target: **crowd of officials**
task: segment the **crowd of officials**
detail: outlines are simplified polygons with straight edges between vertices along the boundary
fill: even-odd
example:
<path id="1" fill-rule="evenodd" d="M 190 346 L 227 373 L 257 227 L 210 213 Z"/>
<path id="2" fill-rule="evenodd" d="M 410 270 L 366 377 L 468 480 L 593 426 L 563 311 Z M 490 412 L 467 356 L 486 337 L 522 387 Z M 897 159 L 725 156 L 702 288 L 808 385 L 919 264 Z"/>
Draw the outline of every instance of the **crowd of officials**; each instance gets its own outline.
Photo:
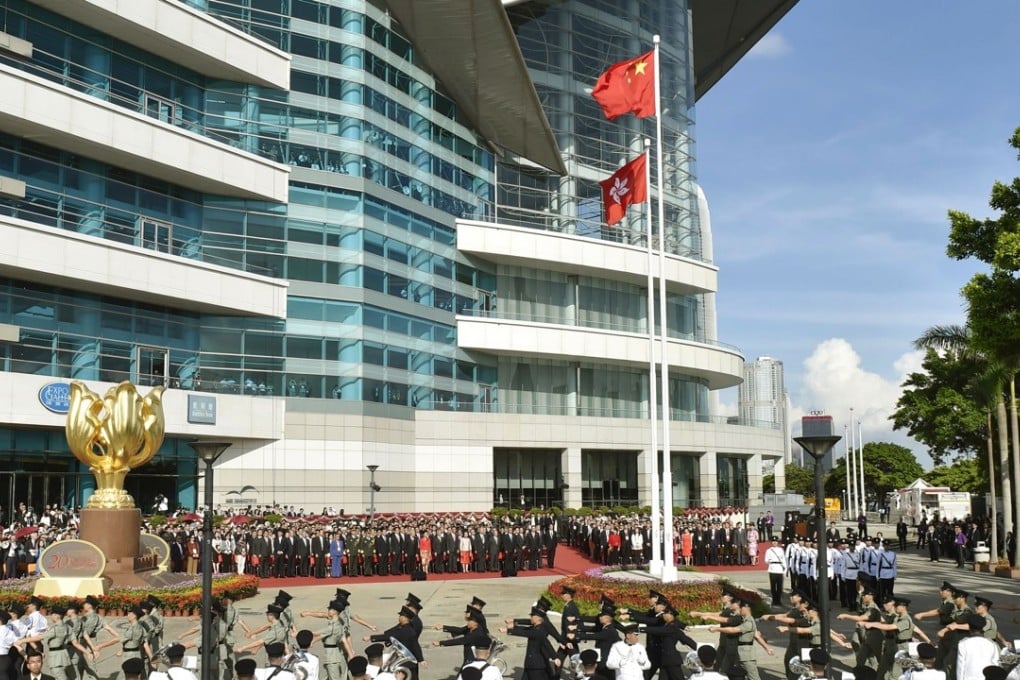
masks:
<path id="1" fill-rule="evenodd" d="M 476 596 L 465 605 L 463 620 L 435 624 L 445 637 L 423 644 L 422 602 L 409 592 L 391 628 L 381 631 L 353 612 L 352 592 L 341 587 L 321 610 L 294 612 L 287 592 L 279 590 L 257 627 L 245 622 L 229 599 L 222 599 L 174 644 L 164 645 L 161 601 L 151 596 L 127 614 L 126 622 L 114 628 L 103 620 L 92 597 L 80 606 L 46 608 L 38 598 L 0 614 L 0 680 L 92 680 L 104 648 L 115 647 L 127 680 L 136 680 L 165 665 L 167 680 L 196 680 L 182 660 L 203 625 L 214 626 L 218 680 L 363 680 L 418 680 L 428 646 L 455 646 L 464 648 L 457 680 L 501 680 L 500 667 L 489 662 L 498 634 L 526 638 L 522 680 L 553 680 L 562 676 L 603 680 L 685 680 L 759 680 L 758 654 L 775 655 L 771 637 L 786 636 L 784 667 L 790 680 L 822 678 L 831 660 L 821 650 L 820 599 L 840 602 L 831 633 L 834 644 L 853 649 L 856 680 L 1006 680 L 1007 670 L 999 661 L 1015 659 L 992 614 L 993 601 L 943 581 L 939 607 L 912 614 L 910 600 L 896 592 L 897 552 L 909 549 L 910 535 L 901 519 L 888 537 L 868 529 L 866 518 L 844 536 L 834 524 L 804 536 L 787 516 L 781 526 L 769 512 L 752 521 L 745 515 L 706 511 L 676 518 L 672 538 L 679 565 L 761 565 L 769 572 L 773 609 L 789 601 L 788 609 L 755 619 L 751 602 L 725 589 L 717 611 L 684 613 L 711 625 L 717 644 L 699 647 L 686 631 L 675 606 L 662 594 L 650 589 L 647 608 L 640 611 L 619 607 L 606 595 L 596 616 L 581 617 L 569 588 L 563 588 L 563 611 L 556 626 L 548 616 L 552 603 L 541 598 L 525 616 L 490 627 L 484 615 L 485 601 Z M 216 569 L 270 576 L 320 578 L 475 571 L 514 573 L 553 565 L 560 538 L 604 564 L 637 564 L 651 557 L 651 527 L 646 517 L 530 515 L 509 523 L 466 513 L 377 517 L 370 523 L 338 514 L 288 511 L 282 523 L 256 512 L 219 526 L 212 547 Z M 0 544 L 17 558 L 14 576 L 46 543 L 76 532 L 75 514 L 46 508 L 47 521 L 19 507 Z M 988 530 L 980 521 L 951 523 L 921 516 L 914 548 L 931 550 L 932 560 L 949 556 L 963 563 Z M 201 552 L 199 521 L 183 515 L 162 530 L 170 543 L 173 570 L 191 572 Z M 818 539 L 828 543 L 829 593 L 818 590 Z M 395 640 L 406 657 L 398 666 L 391 661 Z M 324 619 L 320 630 L 300 623 L 305 619 Z M 361 645 L 353 631 L 355 623 L 367 629 Z M 265 653 L 265 665 L 244 655 Z M 938 621 L 929 632 L 917 622 Z M 1010 680 L 1020 680 L 1020 670 L 1013 669 Z"/>

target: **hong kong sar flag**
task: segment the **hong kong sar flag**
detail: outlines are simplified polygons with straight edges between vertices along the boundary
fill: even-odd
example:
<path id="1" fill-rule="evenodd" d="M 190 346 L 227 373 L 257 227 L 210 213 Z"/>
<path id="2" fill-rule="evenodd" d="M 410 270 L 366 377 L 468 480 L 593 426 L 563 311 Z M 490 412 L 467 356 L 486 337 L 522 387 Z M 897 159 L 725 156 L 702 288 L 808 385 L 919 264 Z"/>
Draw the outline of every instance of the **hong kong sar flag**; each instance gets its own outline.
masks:
<path id="1" fill-rule="evenodd" d="M 603 198 L 605 218 L 608 225 L 616 224 L 624 218 L 628 205 L 644 203 L 647 199 L 647 155 L 644 154 L 623 166 L 607 179 L 600 182 Z"/>

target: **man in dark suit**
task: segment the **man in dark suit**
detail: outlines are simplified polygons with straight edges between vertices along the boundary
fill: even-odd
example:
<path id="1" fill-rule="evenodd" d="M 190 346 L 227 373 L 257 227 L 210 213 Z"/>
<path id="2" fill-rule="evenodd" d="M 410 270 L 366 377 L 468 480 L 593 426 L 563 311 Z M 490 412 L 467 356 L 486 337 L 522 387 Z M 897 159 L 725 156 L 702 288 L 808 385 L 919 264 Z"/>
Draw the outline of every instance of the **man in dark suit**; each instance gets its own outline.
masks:
<path id="1" fill-rule="evenodd" d="M 172 568 L 173 572 L 178 573 L 183 572 L 185 563 L 186 547 L 180 533 L 171 545 L 170 555 Z"/>
<path id="2" fill-rule="evenodd" d="M 500 569 L 504 571 L 514 568 L 513 545 L 512 530 L 505 529 L 503 530 L 498 530 L 499 534 L 499 550 L 502 555 L 500 562 Z"/>
<path id="3" fill-rule="evenodd" d="M 279 529 L 272 541 L 271 547 L 274 564 L 274 577 L 279 578 L 287 576 L 287 570 L 289 562 L 290 550 L 290 541 L 285 537 L 283 529 Z"/>
<path id="4" fill-rule="evenodd" d="M 526 536 L 525 544 L 527 553 L 527 561 L 528 569 L 533 571 L 539 569 L 539 564 L 542 547 L 542 539 L 536 528 L 533 526 Z"/>
<path id="5" fill-rule="evenodd" d="M 485 570 L 485 541 L 483 536 L 479 529 L 475 527 L 471 537 L 472 553 L 473 557 L 472 570 L 476 572 L 481 572 Z"/>
<path id="6" fill-rule="evenodd" d="M 378 531 L 374 539 L 375 549 L 375 553 L 378 560 L 376 567 L 377 575 L 388 575 L 390 566 L 391 555 L 390 554 L 390 543 L 384 531 Z"/>
<path id="7" fill-rule="evenodd" d="M 326 555 L 328 551 L 328 543 L 321 530 L 316 532 L 311 541 L 311 551 L 314 558 L 314 577 L 320 579 L 325 578 L 326 572 Z"/>
<path id="8" fill-rule="evenodd" d="M 500 570 L 500 561 L 499 557 L 500 549 L 500 538 L 498 530 L 494 529 L 490 529 L 485 536 L 487 568 L 488 571 L 496 572 Z"/>
<path id="9" fill-rule="evenodd" d="M 513 538 L 514 564 L 518 572 L 523 571 L 525 567 L 525 539 L 523 529 L 519 527 L 514 530 Z"/>
<path id="10" fill-rule="evenodd" d="M 415 558 L 418 551 L 416 537 L 405 527 L 402 533 L 401 545 L 402 547 L 402 565 L 403 573 L 407 574 L 411 574 L 416 568 Z"/>
<path id="11" fill-rule="evenodd" d="M 311 550 L 310 541 L 306 533 L 302 531 L 295 536 L 295 564 L 293 570 L 297 576 L 306 577 L 309 575 L 309 570 Z"/>
<path id="12" fill-rule="evenodd" d="M 547 563 L 548 568 L 554 568 L 556 551 L 558 543 L 558 539 L 554 530 L 551 526 L 544 532 L 544 546 L 546 551 Z"/>

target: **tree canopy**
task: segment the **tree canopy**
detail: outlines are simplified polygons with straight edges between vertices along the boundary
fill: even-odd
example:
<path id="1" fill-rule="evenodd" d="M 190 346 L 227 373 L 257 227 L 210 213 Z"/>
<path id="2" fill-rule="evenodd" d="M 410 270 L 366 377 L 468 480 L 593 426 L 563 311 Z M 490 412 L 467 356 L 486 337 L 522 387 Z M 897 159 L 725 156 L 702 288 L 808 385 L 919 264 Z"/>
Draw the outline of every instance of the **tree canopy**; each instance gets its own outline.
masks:
<path id="1" fill-rule="evenodd" d="M 865 489 L 869 497 L 873 494 L 880 502 L 884 502 L 887 493 L 905 487 L 924 474 L 923 469 L 910 449 L 893 443 L 885 442 L 868 442 L 863 447 Z M 826 479 L 825 487 L 827 496 L 839 497 L 846 488 L 846 457 L 841 457 L 836 463 Z M 860 472 L 855 468 L 858 477 Z"/>
<path id="2" fill-rule="evenodd" d="M 966 353 L 948 352 L 941 354 L 929 349 L 922 364 L 922 372 L 911 373 L 903 384 L 903 390 L 892 418 L 895 430 L 905 429 L 910 436 L 927 447 L 936 466 L 948 464 L 953 459 L 979 454 L 985 450 L 986 427 L 986 412 L 973 396 L 973 381 L 981 368 L 979 359 Z"/>
<path id="3" fill-rule="evenodd" d="M 938 466 L 924 475 L 925 481 L 935 486 L 944 486 L 956 491 L 984 494 L 988 489 L 987 471 L 979 464 L 980 457 L 973 459 L 958 460 L 951 465 Z"/>
<path id="4" fill-rule="evenodd" d="M 806 496 L 814 496 L 814 475 L 813 466 L 809 468 L 802 467 L 793 463 L 790 463 L 785 466 L 785 491 L 802 494 Z"/>

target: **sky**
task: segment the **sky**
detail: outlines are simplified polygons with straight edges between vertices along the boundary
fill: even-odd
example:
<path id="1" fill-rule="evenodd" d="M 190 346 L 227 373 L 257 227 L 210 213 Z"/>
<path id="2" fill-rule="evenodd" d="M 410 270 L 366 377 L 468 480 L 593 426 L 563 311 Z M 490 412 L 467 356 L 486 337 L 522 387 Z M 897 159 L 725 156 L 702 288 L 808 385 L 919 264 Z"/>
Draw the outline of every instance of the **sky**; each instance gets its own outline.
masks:
<path id="1" fill-rule="evenodd" d="M 739 346 L 748 362 L 765 355 L 782 361 L 795 420 L 816 409 L 832 415 L 839 435 L 849 420 L 851 407 L 862 422 L 864 441 L 891 441 L 911 447 L 924 467 L 932 465 L 924 447 L 892 429 L 890 421 L 905 375 L 920 368 L 922 354 L 912 349 L 912 341 L 931 325 L 966 322 L 959 290 L 983 264 L 950 260 L 946 255 L 949 209 L 963 210 L 978 218 L 995 217 L 987 202 L 993 181 L 1020 177 L 1020 164 L 1007 140 L 1020 124 L 1020 1 L 984 0 L 969 3 L 928 0 L 801 1 L 726 76 L 698 101 L 696 109 L 697 175 L 709 202 L 719 280 L 717 299 L 719 340 Z M 737 392 L 734 388 L 719 394 L 724 411 L 736 413 Z"/>

